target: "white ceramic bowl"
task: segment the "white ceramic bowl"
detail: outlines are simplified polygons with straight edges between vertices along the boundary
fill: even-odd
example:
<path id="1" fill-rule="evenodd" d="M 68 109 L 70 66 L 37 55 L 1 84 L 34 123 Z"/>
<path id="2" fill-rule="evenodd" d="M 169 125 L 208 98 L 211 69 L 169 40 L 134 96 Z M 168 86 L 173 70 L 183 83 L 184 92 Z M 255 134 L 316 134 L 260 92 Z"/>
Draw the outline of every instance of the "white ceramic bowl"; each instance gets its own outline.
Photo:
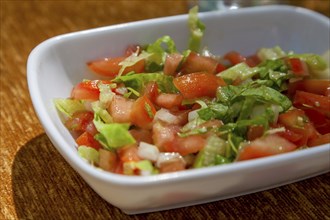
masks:
<path id="1" fill-rule="evenodd" d="M 100 196 L 110 203 L 129 214 L 168 209 L 219 200 L 268 189 L 324 173 L 329 171 L 330 163 L 330 150 L 329 145 L 325 145 L 281 155 L 220 166 L 142 177 L 117 175 L 94 168 L 82 160 L 77 154 L 74 140 L 62 123 L 52 101 L 59 97 L 68 97 L 73 85 L 85 78 L 93 79 L 97 77 L 88 71 L 85 63 L 89 60 L 110 55 L 121 55 L 127 45 L 134 43 L 144 44 L 149 43 L 164 35 L 170 35 L 175 41 L 180 51 L 187 47 L 188 32 L 187 23 L 187 15 L 182 15 L 117 25 L 62 35 L 48 40 L 37 46 L 31 53 L 28 60 L 28 85 L 35 110 L 49 138 L 60 153 L 66 160 Z M 315 53 L 322 53 L 329 49 L 329 18 L 305 9 L 286 6 L 263 6 L 222 12 L 218 11 L 213 12 L 201 13 L 200 17 L 207 27 L 204 42 L 215 54 L 222 54 L 231 50 L 236 50 L 245 55 L 253 54 L 259 47 L 272 47 L 278 45 L 287 51 L 292 50 L 298 53 L 310 52 Z"/>

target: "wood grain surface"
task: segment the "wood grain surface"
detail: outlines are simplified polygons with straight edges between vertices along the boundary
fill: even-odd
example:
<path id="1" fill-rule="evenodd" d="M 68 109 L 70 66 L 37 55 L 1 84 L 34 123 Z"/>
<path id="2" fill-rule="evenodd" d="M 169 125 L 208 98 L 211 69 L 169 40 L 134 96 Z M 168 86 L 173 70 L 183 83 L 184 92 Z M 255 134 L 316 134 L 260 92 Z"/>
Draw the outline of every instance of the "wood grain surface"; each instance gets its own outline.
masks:
<path id="1" fill-rule="evenodd" d="M 44 40 L 57 35 L 80 30 L 139 20 L 188 13 L 187 1 L 154 1 L 150 0 L 102 1 L 6 1 L 0 0 L 1 8 L 0 77 L 0 106 L 1 110 L 0 123 L 0 220 L 19 219 L 330 219 L 329 199 L 330 195 L 330 177 L 329 173 L 278 188 L 235 198 L 206 204 L 153 213 L 128 216 L 115 207 L 101 199 L 66 162 L 56 150 L 46 135 L 34 112 L 27 87 L 26 74 L 26 65 L 28 56 L 32 49 Z M 329 1 L 298 1 L 306 6 L 329 16 Z"/>

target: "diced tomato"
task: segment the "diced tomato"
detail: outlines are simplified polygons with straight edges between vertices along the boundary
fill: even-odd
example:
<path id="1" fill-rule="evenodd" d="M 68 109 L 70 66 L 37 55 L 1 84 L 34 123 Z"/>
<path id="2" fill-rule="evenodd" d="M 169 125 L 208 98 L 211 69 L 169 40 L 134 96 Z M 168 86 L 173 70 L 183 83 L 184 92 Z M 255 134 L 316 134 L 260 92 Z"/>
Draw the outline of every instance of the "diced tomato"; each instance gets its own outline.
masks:
<path id="1" fill-rule="evenodd" d="M 321 134 L 323 134 L 330 133 L 330 119 L 328 119 L 325 115 L 318 111 L 312 108 L 302 108 L 309 119 L 313 124 L 317 131 Z"/>
<path id="2" fill-rule="evenodd" d="M 326 133 L 328 134 L 321 135 L 313 139 L 312 139 L 308 142 L 308 146 L 311 147 L 317 146 L 325 144 L 330 143 L 330 133 Z"/>
<path id="3" fill-rule="evenodd" d="M 140 54 L 138 53 L 142 50 L 141 49 L 140 45 L 130 45 L 126 48 L 125 53 L 125 57 L 131 56 L 131 55 L 135 53 Z"/>
<path id="4" fill-rule="evenodd" d="M 289 58 L 288 60 L 287 58 L 288 65 L 289 65 L 291 70 L 295 75 L 300 76 L 305 76 L 309 75 L 309 72 L 307 64 L 302 60 L 299 58 Z"/>
<path id="5" fill-rule="evenodd" d="M 121 162 L 125 162 L 136 161 L 134 162 L 141 160 L 141 159 L 138 155 L 138 149 L 137 145 L 133 144 L 134 145 L 130 145 L 123 147 L 119 148 L 117 151 L 119 157 Z"/>
<path id="6" fill-rule="evenodd" d="M 164 146 L 173 141 L 178 131 L 179 133 L 181 126 L 175 125 L 169 125 L 158 121 L 154 123 L 152 129 L 152 135 L 153 143 L 161 150 L 159 151 L 164 151 Z"/>
<path id="7" fill-rule="evenodd" d="M 101 148 L 101 144 L 96 140 L 94 138 L 91 134 L 85 131 L 85 132 L 82 133 L 76 140 L 76 142 L 78 145 L 79 146 L 83 145 L 91 147 L 96 149 L 97 150 Z"/>
<path id="8" fill-rule="evenodd" d="M 214 59 L 211 57 L 202 56 L 194 52 L 190 52 L 190 53 L 183 64 L 182 65 L 181 72 L 184 74 L 186 74 L 198 72 L 206 72 L 212 74 L 214 74 L 218 65 L 218 62 Z"/>
<path id="9" fill-rule="evenodd" d="M 174 76 L 177 72 L 177 70 L 180 64 L 183 59 L 183 55 L 182 55 L 178 53 L 175 53 L 167 55 L 165 62 L 163 71 L 165 75 L 170 75 Z"/>
<path id="10" fill-rule="evenodd" d="M 300 109 L 293 109 L 279 115 L 278 119 L 278 123 L 285 126 L 286 130 L 290 130 L 285 132 L 286 133 L 281 135 L 287 138 L 298 146 L 305 146 L 309 140 L 318 136 L 318 133 L 314 126 L 309 121 L 308 117 L 306 116 L 304 111 Z"/>
<path id="11" fill-rule="evenodd" d="M 166 108 L 168 109 L 172 109 L 172 108 L 181 106 L 182 100 L 183 102 L 183 96 L 180 94 L 176 94 L 162 93 L 156 98 L 155 103 L 160 107 Z"/>
<path id="12" fill-rule="evenodd" d="M 192 73 L 178 77 L 173 80 L 173 83 L 183 96 L 185 98 L 191 99 L 192 98 L 198 98 L 206 96 L 207 97 L 215 97 L 217 88 L 220 86 L 225 86 L 226 84 L 223 79 L 216 76 L 215 75 L 204 72 L 195 72 L 197 73 Z"/>
<path id="13" fill-rule="evenodd" d="M 322 113 L 327 117 L 330 118 L 330 98 L 326 96 L 322 95 L 319 95 L 307 92 L 301 91 L 297 91 L 294 97 L 293 101 L 293 105 L 299 108 L 300 107 L 309 107 L 314 109 Z"/>
<path id="14" fill-rule="evenodd" d="M 107 150 L 101 148 L 100 150 L 99 148 L 99 156 L 100 154 L 99 163 L 99 167 L 104 170 L 112 172 L 114 172 L 116 171 L 118 166 L 119 166 L 118 158 L 115 152 Z"/>
<path id="15" fill-rule="evenodd" d="M 158 84 L 155 82 L 150 82 L 146 85 L 146 89 L 145 87 L 143 94 L 146 95 L 151 102 L 155 103 L 157 98 L 159 94 L 158 88 Z"/>
<path id="16" fill-rule="evenodd" d="M 71 97 L 74 99 L 90 100 L 94 101 L 99 99 L 99 96 L 100 92 L 98 86 L 97 86 L 100 81 L 98 80 L 87 80 L 89 81 L 84 81 L 77 84 L 73 89 L 71 93 Z"/>
<path id="17" fill-rule="evenodd" d="M 262 136 L 264 132 L 264 127 L 261 125 L 252 125 L 254 126 L 249 126 L 247 134 L 247 140 L 251 141 L 256 139 Z"/>
<path id="18" fill-rule="evenodd" d="M 183 170 L 185 170 L 185 165 L 186 167 L 185 161 L 180 158 L 176 158 L 178 159 L 173 159 L 168 161 L 161 164 L 159 168 L 160 173 L 165 173 L 178 171 Z"/>
<path id="19" fill-rule="evenodd" d="M 112 58 L 107 58 L 99 60 L 92 61 L 88 63 L 87 64 L 90 69 L 95 73 L 100 75 L 105 76 L 112 78 L 114 78 L 119 72 L 122 67 L 120 64 L 127 57 L 116 57 Z M 140 73 L 144 71 L 145 64 L 145 60 L 141 60 L 133 65 L 125 68 L 125 69 L 122 74 L 126 74 L 129 72 L 133 71 L 137 73 Z"/>
<path id="20" fill-rule="evenodd" d="M 118 95 L 115 95 L 109 107 L 108 106 L 108 110 L 114 121 L 114 122 L 121 123 L 130 123 L 132 109 L 134 102 L 134 100 L 128 99 Z"/>
<path id="21" fill-rule="evenodd" d="M 292 151 L 294 151 L 297 147 L 296 145 L 279 136 L 275 134 L 272 134 L 256 139 L 250 143 L 244 146 L 238 155 L 237 160 L 242 161 L 242 160 L 246 160 L 263 157 L 275 155 L 284 153 Z"/>
<path id="22" fill-rule="evenodd" d="M 246 61 L 245 61 L 248 66 L 253 67 L 254 67 L 260 64 L 261 62 L 260 58 L 255 54 L 247 57 L 246 56 Z"/>
<path id="23" fill-rule="evenodd" d="M 324 95 L 327 96 L 328 87 L 329 89 L 330 87 L 330 80 L 316 79 L 305 79 L 297 81 L 288 84 L 288 93 L 291 97 L 292 96 L 294 95 L 296 91 L 303 91 L 320 95 Z"/>
<path id="24" fill-rule="evenodd" d="M 150 130 L 144 129 L 132 128 L 134 129 L 130 129 L 129 131 L 133 137 L 138 143 L 143 142 L 149 143 L 151 144 L 153 140 L 152 139 L 152 134 Z"/>
<path id="25" fill-rule="evenodd" d="M 93 123 L 94 113 L 89 111 L 86 111 L 82 112 L 77 112 L 72 115 L 72 117 L 65 122 L 65 126 L 71 131 L 84 132 L 86 131 L 92 135 L 94 135 L 98 132 L 97 131 Z"/>
<path id="26" fill-rule="evenodd" d="M 183 156 L 193 153 L 196 153 L 205 147 L 206 143 L 205 137 L 201 135 L 190 135 L 192 136 L 183 137 L 175 136 L 174 140 L 171 142 L 165 145 L 165 150 L 168 152 L 177 152 L 181 154 Z"/>
<path id="27" fill-rule="evenodd" d="M 131 110 L 130 119 L 131 123 L 141 128 L 147 128 L 145 129 L 151 128 L 151 125 L 154 117 L 156 113 L 156 110 L 153 104 L 148 98 L 145 94 L 144 96 L 139 97 L 134 103 Z"/>
<path id="28" fill-rule="evenodd" d="M 232 65 L 235 65 L 242 62 L 245 62 L 246 58 L 236 51 L 231 51 L 229 52 L 224 55 L 224 59 L 225 59 L 229 60 Z"/>
<path id="29" fill-rule="evenodd" d="M 218 63 L 216 69 L 216 73 L 219 73 L 225 70 L 226 68 L 226 66 L 220 63 Z"/>

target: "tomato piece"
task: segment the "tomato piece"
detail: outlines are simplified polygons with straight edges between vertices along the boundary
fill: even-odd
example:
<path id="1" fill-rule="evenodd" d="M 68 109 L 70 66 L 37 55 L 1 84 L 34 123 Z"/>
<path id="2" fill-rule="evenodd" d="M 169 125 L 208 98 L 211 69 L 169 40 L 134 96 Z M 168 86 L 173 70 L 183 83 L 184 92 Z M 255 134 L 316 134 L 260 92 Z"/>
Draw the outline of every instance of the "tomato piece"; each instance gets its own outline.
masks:
<path id="1" fill-rule="evenodd" d="M 119 72 L 122 66 L 119 64 L 127 57 L 115 57 L 113 58 L 106 58 L 89 62 L 88 64 L 87 62 L 88 67 L 95 73 L 100 75 L 105 76 L 112 78 L 114 78 Z M 125 69 L 122 74 L 126 74 L 129 72 L 133 71 L 137 73 L 140 73 L 144 71 L 145 64 L 145 60 L 140 60 L 140 61 L 131 66 L 125 68 Z"/>
<path id="2" fill-rule="evenodd" d="M 254 67 L 260 64 L 261 62 L 260 58 L 255 54 L 247 57 L 246 56 L 246 61 L 245 61 L 248 66 L 253 67 Z"/>
<path id="3" fill-rule="evenodd" d="M 132 107 L 131 113 L 130 115 L 131 123 L 141 128 L 147 128 L 145 129 L 151 128 L 151 125 L 154 117 L 156 113 L 156 110 L 153 104 L 148 98 L 145 94 L 144 96 L 139 97 L 134 103 Z"/>
<path id="4" fill-rule="evenodd" d="M 309 119 L 313 124 L 316 130 L 321 134 L 323 134 L 330 133 L 330 119 L 328 119 L 325 115 L 318 111 L 312 108 L 304 108 L 303 110 Z"/>
<path id="5" fill-rule="evenodd" d="M 130 145 L 122 147 L 117 150 L 118 155 L 120 159 L 120 161 L 124 163 L 125 162 L 136 161 L 134 162 L 141 160 L 141 159 L 138 155 L 138 147 L 134 144 L 132 145 Z"/>
<path id="6" fill-rule="evenodd" d="M 297 81 L 288 84 L 288 93 L 291 97 L 292 96 L 294 95 L 296 91 L 303 91 L 311 93 L 314 93 L 319 95 L 323 95 L 327 96 L 328 87 L 329 89 L 330 87 L 330 80 L 316 79 L 305 79 Z"/>
<path id="7" fill-rule="evenodd" d="M 219 73 L 225 70 L 226 68 L 227 70 L 226 66 L 220 63 L 218 63 L 216 69 L 216 73 Z"/>
<path id="8" fill-rule="evenodd" d="M 251 141 L 256 139 L 262 136 L 264 132 L 264 127 L 261 125 L 252 125 L 254 126 L 249 126 L 247 134 L 247 140 Z"/>
<path id="9" fill-rule="evenodd" d="M 278 119 L 278 123 L 284 125 L 287 130 L 285 135 L 281 135 L 287 138 L 298 146 L 303 146 L 307 145 L 308 140 L 318 136 L 318 133 L 314 126 L 310 123 L 308 118 L 303 110 L 299 109 L 293 109 L 279 115 Z"/>
<path id="10" fill-rule="evenodd" d="M 101 148 L 100 150 L 99 148 L 99 153 L 100 157 L 99 158 L 99 167 L 104 170 L 112 172 L 115 172 L 117 169 L 119 165 L 118 158 L 115 152 L 107 150 Z"/>
<path id="11" fill-rule="evenodd" d="M 236 51 L 231 51 L 229 52 L 224 55 L 224 59 L 225 59 L 229 60 L 232 65 L 235 65 L 239 63 L 247 61 L 246 60 L 246 58 Z"/>
<path id="12" fill-rule="evenodd" d="M 161 164 L 159 168 L 160 173 L 165 173 L 178 171 L 183 170 L 185 170 L 186 165 L 183 159 L 179 158 L 175 159 L 172 159 L 168 161 Z"/>
<path id="13" fill-rule="evenodd" d="M 294 151 L 297 147 L 296 145 L 281 137 L 275 134 L 271 134 L 257 139 L 246 145 L 245 145 L 239 153 L 237 159 L 238 161 L 253 159 L 257 158 L 270 156 L 284 153 L 292 151 Z"/>
<path id="14" fill-rule="evenodd" d="M 180 64 L 183 59 L 183 55 L 182 55 L 178 53 L 175 53 L 167 55 L 164 65 L 164 69 L 163 70 L 164 74 L 169 75 L 170 75 L 174 76 L 177 72 L 178 68 Z"/>
<path id="15" fill-rule="evenodd" d="M 143 129 L 134 128 L 129 130 L 130 133 L 137 142 L 138 143 L 143 142 L 150 143 L 150 145 L 153 141 L 152 138 L 152 134 L 150 130 L 144 129 Z"/>
<path id="16" fill-rule="evenodd" d="M 309 75 L 308 67 L 306 63 L 302 60 L 299 58 L 291 58 L 287 59 L 288 64 L 291 70 L 295 75 L 300 76 L 305 76 Z"/>
<path id="17" fill-rule="evenodd" d="M 85 111 L 83 112 L 77 112 L 72 115 L 72 117 L 65 122 L 65 126 L 71 131 L 84 132 L 86 131 L 93 135 L 97 133 L 97 131 L 93 123 L 94 113 L 89 111 Z"/>
<path id="18" fill-rule="evenodd" d="M 156 98 L 155 103 L 156 104 L 160 107 L 166 108 L 168 109 L 172 109 L 172 108 L 181 106 L 182 100 L 183 102 L 183 96 L 180 94 L 176 94 L 162 93 Z"/>
<path id="19" fill-rule="evenodd" d="M 174 140 L 165 145 L 165 150 L 168 152 L 177 152 L 181 154 L 183 156 L 193 153 L 196 153 L 205 147 L 206 143 L 205 137 L 200 135 L 190 135 L 192 136 L 183 137 L 175 136 Z"/>
<path id="20" fill-rule="evenodd" d="M 101 148 L 102 147 L 100 143 L 96 140 L 94 138 L 91 134 L 85 131 L 85 132 L 82 133 L 76 140 L 76 142 L 78 145 L 79 146 L 83 145 L 91 147 L 96 149 L 97 150 Z"/>
<path id="21" fill-rule="evenodd" d="M 98 86 L 97 86 L 100 81 L 98 80 L 87 80 L 89 81 L 85 81 L 81 82 L 74 86 L 73 90 L 71 92 L 71 97 L 74 99 L 90 100 L 95 101 L 99 99 L 99 96 L 100 92 Z"/>
<path id="22" fill-rule="evenodd" d="M 301 91 L 297 91 L 294 97 L 293 101 L 293 105 L 299 108 L 300 107 L 307 107 L 312 108 L 324 114 L 329 118 L 330 118 L 330 98 L 326 96 L 322 95 L 319 95 L 307 92 Z"/>
<path id="23" fill-rule="evenodd" d="M 313 139 L 312 139 L 308 142 L 308 146 L 311 147 L 317 146 L 325 144 L 330 143 L 330 133 L 326 133 L 328 134 L 321 135 Z"/>
<path id="24" fill-rule="evenodd" d="M 186 74 L 198 72 L 206 72 L 211 74 L 215 74 L 218 63 L 216 60 L 211 57 L 202 56 L 194 52 L 190 52 L 190 53 L 183 64 L 182 63 L 181 72 L 184 74 Z"/>
<path id="25" fill-rule="evenodd" d="M 191 99 L 192 98 L 197 98 L 206 96 L 211 98 L 215 97 L 217 88 L 220 86 L 225 86 L 226 84 L 223 79 L 216 76 L 215 75 L 204 72 L 195 72 L 197 73 L 192 73 L 175 78 L 174 77 L 173 83 L 183 96 L 185 98 Z"/>
<path id="26" fill-rule="evenodd" d="M 178 131 L 179 133 L 181 126 L 169 124 L 162 123 L 158 121 L 153 125 L 152 130 L 152 135 L 153 143 L 158 147 L 160 151 L 164 151 L 164 146 L 173 141 Z"/>
<path id="27" fill-rule="evenodd" d="M 130 45 L 126 48 L 125 53 L 125 57 L 132 56 L 130 55 L 137 53 L 138 55 L 141 50 L 141 46 L 139 45 Z"/>
<path id="28" fill-rule="evenodd" d="M 158 88 L 158 84 L 155 82 L 150 82 L 146 85 L 146 89 L 145 87 L 143 94 L 146 95 L 151 102 L 155 103 L 157 98 L 159 94 Z"/>
<path id="29" fill-rule="evenodd" d="M 115 95 L 110 105 L 107 110 L 108 110 L 114 121 L 114 122 L 121 123 L 130 123 L 132 109 L 134 102 L 134 100 L 128 99 L 118 95 Z"/>

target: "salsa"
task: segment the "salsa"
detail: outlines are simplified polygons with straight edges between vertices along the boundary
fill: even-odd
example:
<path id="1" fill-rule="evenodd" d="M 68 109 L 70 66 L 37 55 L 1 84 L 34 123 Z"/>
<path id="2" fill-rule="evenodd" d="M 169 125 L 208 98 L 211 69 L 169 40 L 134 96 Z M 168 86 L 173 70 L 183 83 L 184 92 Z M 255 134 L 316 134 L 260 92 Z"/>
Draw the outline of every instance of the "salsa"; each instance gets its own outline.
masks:
<path id="1" fill-rule="evenodd" d="M 73 87 L 70 97 L 54 99 L 55 105 L 63 117 L 64 123 L 75 139 L 79 155 L 93 165 L 106 171 L 127 175 L 149 175 L 225 164 L 275 155 L 330 143 L 330 85 L 328 60 L 320 55 L 311 53 L 299 54 L 282 50 L 279 46 L 257 49 L 255 54 L 245 56 L 234 50 L 221 55 L 215 55 L 207 48 L 201 48 L 201 40 L 206 26 L 198 18 L 197 8 L 192 8 L 189 13 L 189 25 L 191 33 L 187 50 L 180 52 L 176 49 L 175 43 L 170 36 L 164 36 L 147 45 L 129 45 L 121 56 L 88 61 L 86 65 L 95 74 L 102 76 L 102 80 L 94 80 L 84 79 Z"/>

